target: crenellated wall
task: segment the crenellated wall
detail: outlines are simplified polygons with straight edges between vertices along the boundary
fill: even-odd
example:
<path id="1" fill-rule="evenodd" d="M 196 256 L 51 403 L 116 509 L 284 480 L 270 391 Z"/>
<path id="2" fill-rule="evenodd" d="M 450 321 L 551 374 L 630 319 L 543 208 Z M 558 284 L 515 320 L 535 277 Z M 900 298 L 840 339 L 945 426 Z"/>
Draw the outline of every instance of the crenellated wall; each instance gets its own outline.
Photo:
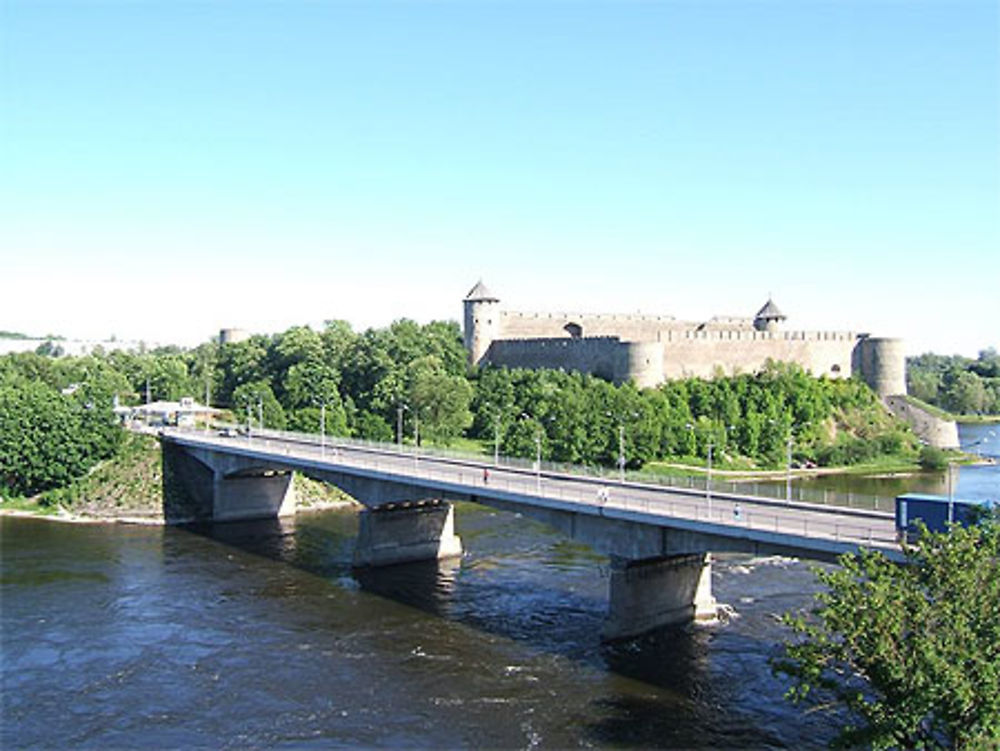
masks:
<path id="1" fill-rule="evenodd" d="M 606 379 L 621 382 L 628 371 L 628 346 L 617 337 L 589 337 L 576 339 L 565 336 L 561 338 L 501 339 L 493 341 L 484 358 L 484 363 L 527 369 L 552 368 L 593 374 Z"/>
<path id="2" fill-rule="evenodd" d="M 498 299 L 491 296 L 465 300 L 465 339 L 471 363 L 526 368 L 554 368 L 594 374 L 617 382 L 632 380 L 641 387 L 653 386 L 668 379 L 758 372 L 769 360 L 796 363 L 814 375 L 836 378 L 859 375 L 881 396 L 905 392 L 905 359 L 901 340 L 874 338 L 848 331 L 781 330 L 776 320 L 757 330 L 754 317 L 718 316 L 701 323 L 682 321 L 667 315 L 629 314 L 597 314 L 574 312 L 529 313 L 501 310 Z"/>
<path id="3" fill-rule="evenodd" d="M 702 331 L 673 333 L 662 342 L 664 355 L 662 377 L 668 379 L 687 377 L 711 377 L 720 371 L 727 375 L 758 372 L 768 360 L 797 363 L 816 376 L 825 375 L 832 378 L 851 376 L 852 353 L 856 343 L 855 335 L 845 332 L 824 332 L 790 331 L 769 332 L 752 330 L 748 331 Z"/>

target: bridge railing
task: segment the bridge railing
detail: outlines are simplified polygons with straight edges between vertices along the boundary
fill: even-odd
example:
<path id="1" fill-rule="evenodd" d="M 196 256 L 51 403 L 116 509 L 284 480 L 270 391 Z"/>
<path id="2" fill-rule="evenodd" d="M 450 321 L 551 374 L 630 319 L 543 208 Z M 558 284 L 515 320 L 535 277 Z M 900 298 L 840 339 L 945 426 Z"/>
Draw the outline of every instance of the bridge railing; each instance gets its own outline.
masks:
<path id="1" fill-rule="evenodd" d="M 646 471 L 625 470 L 626 481 L 705 493 L 722 493 L 757 496 L 782 501 L 879 511 L 893 513 L 895 498 L 874 495 L 809 488 L 793 483 L 789 487 L 782 477 L 769 480 L 732 480 L 704 475 L 667 475 Z M 340 436 L 325 436 L 325 444 L 330 447 L 341 445 L 370 450 L 412 454 L 428 457 L 474 462 L 484 467 L 494 467 L 493 456 L 455 448 L 435 446 L 420 446 Z M 585 465 L 542 460 L 540 468 L 533 459 L 499 455 L 498 467 L 533 472 L 567 474 L 600 479 L 608 483 L 620 482 L 621 474 L 618 469 L 592 465 Z M 266 429 L 253 431 L 254 435 L 268 436 L 299 441 L 320 446 L 321 436 L 317 433 Z"/>
<path id="2" fill-rule="evenodd" d="M 566 482 L 564 465 L 545 463 L 539 473 L 531 461 L 501 461 L 499 469 L 528 469 L 532 471 L 495 473 L 486 479 L 479 467 L 493 467 L 493 462 L 470 452 L 436 449 L 403 451 L 395 444 L 337 437 L 324 444 L 332 459 L 339 447 L 370 450 L 370 455 L 362 462 L 375 469 L 398 470 L 401 457 L 414 456 L 413 475 L 427 480 L 487 487 L 498 490 L 597 507 L 602 515 L 616 511 L 639 512 L 779 534 L 825 539 L 847 544 L 893 548 L 897 542 L 891 519 L 879 524 L 877 519 L 832 514 L 802 513 L 802 507 L 790 508 L 780 504 L 758 505 L 746 496 L 746 488 L 737 486 L 737 497 L 716 497 L 697 492 L 696 486 L 681 486 L 696 493 L 658 497 L 641 493 L 642 486 L 616 484 L 608 471 L 603 473 L 606 482 L 598 484 L 598 491 Z M 267 430 L 243 437 L 251 447 L 257 441 L 264 450 L 277 450 L 287 455 L 311 458 L 322 457 L 324 445 L 317 435 Z M 454 458 L 462 462 L 453 464 L 423 461 L 432 458 Z M 198 431 L 180 431 L 196 436 Z M 729 490 L 725 488 L 713 488 L 713 492 Z M 677 486 L 660 482 L 663 487 Z M 556 467 L 560 472 L 548 472 Z"/>

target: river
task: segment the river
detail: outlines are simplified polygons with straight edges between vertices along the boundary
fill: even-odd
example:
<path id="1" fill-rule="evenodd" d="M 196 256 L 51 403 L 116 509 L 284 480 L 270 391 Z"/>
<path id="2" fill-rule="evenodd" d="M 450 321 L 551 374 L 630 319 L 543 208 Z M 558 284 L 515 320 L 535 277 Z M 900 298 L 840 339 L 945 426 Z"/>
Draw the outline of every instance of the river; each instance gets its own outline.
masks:
<path id="1" fill-rule="evenodd" d="M 847 474 L 835 474 L 792 478 L 793 491 L 800 488 L 815 499 L 822 496 L 822 491 L 839 494 L 851 493 L 863 498 L 877 497 L 883 500 L 879 508 L 891 510 L 894 497 L 907 492 L 920 492 L 944 495 L 951 493 L 957 498 L 1000 502 L 1000 423 L 968 424 L 959 423 L 959 441 L 962 449 L 983 459 L 982 463 L 954 467 L 950 480 L 948 471 L 927 471 L 866 476 Z M 771 484 L 784 486 L 784 479 L 774 479 Z M 866 505 L 859 500 L 850 505 Z M 769 484 L 761 480 L 760 485 Z"/>
<path id="2" fill-rule="evenodd" d="M 816 589 L 809 562 L 719 555 L 713 568 L 713 591 L 735 614 L 717 625 L 667 629 L 635 641 L 603 646 L 599 637 L 607 602 L 607 559 L 517 515 L 459 503 L 455 524 L 467 550 L 460 562 L 387 568 L 361 575 L 350 570 L 357 515 L 352 509 L 299 514 L 294 520 L 181 528 L 68 524 L 0 516 L 1 747 L 12 748 L 164 748 L 301 749 L 338 747 L 393 748 L 821 748 L 834 735 L 836 720 L 818 713 L 805 714 L 781 698 L 787 684 L 772 675 L 768 663 L 785 633 L 775 615 L 808 606 Z M 955 494 L 997 493 L 1000 467 L 961 467 Z M 988 434 L 998 426 L 963 426 L 963 443 L 997 456 L 1000 440 Z"/>
<path id="3" fill-rule="evenodd" d="M 426 748 L 821 748 L 834 732 L 832 720 L 804 714 L 781 698 L 785 684 L 771 675 L 767 660 L 784 634 L 774 615 L 807 604 L 815 587 L 809 565 L 794 560 L 723 557 L 714 564 L 715 596 L 735 609 L 735 617 L 718 625 L 668 629 L 640 640 L 605 647 L 598 639 L 607 603 L 607 560 L 517 515 L 460 503 L 455 523 L 467 550 L 459 564 L 397 567 L 356 577 L 349 566 L 358 516 L 353 510 L 302 513 L 292 521 L 230 524 L 196 529 L 64 524 L 24 518 L 0 518 L 2 725 L 0 747 L 12 748 L 318 748 L 341 747 Z"/>

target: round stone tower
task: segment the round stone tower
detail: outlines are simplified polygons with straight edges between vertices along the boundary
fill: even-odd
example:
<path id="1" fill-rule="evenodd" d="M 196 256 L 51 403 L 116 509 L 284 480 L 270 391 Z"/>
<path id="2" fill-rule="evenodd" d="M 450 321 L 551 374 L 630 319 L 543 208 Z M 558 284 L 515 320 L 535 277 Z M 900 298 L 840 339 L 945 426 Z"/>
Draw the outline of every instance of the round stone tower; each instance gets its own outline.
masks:
<path id="1" fill-rule="evenodd" d="M 464 312 L 464 343 L 468 353 L 470 365 L 478 366 L 486 354 L 493 340 L 499 338 L 500 328 L 500 320 L 499 299 L 492 294 L 480 280 L 470 291 L 463 300 Z"/>
<path id="2" fill-rule="evenodd" d="M 861 377 L 879 397 L 883 398 L 893 395 L 902 395 L 907 393 L 905 370 L 905 356 L 902 340 L 895 338 L 875 338 L 863 336 L 855 348 L 854 367 L 855 374 Z"/>
<path id="3" fill-rule="evenodd" d="M 663 382 L 663 366 L 664 350 L 662 342 L 627 342 L 623 344 L 625 351 L 626 371 L 620 381 L 633 380 L 638 388 L 652 388 Z"/>

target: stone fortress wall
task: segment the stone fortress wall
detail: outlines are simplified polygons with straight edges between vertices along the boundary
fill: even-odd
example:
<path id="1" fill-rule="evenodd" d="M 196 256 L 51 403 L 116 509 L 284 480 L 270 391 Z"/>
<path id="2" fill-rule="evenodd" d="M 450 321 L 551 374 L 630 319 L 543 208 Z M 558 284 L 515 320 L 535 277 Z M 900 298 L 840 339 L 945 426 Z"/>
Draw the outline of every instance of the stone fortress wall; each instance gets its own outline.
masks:
<path id="1" fill-rule="evenodd" d="M 479 282 L 464 300 L 465 341 L 471 363 L 530 368 L 553 368 L 592 373 L 620 383 L 632 379 L 641 387 L 654 386 L 664 380 L 685 377 L 711 377 L 718 373 L 730 374 L 756 372 L 769 360 L 795 362 L 816 376 L 842 377 L 858 374 L 881 396 L 905 393 L 905 360 L 901 340 L 873 338 L 852 332 L 783 330 L 780 325 L 785 318 L 770 300 L 755 317 L 716 317 L 702 323 L 681 321 L 672 316 L 635 314 L 531 313 L 503 311 L 497 299 Z"/>

